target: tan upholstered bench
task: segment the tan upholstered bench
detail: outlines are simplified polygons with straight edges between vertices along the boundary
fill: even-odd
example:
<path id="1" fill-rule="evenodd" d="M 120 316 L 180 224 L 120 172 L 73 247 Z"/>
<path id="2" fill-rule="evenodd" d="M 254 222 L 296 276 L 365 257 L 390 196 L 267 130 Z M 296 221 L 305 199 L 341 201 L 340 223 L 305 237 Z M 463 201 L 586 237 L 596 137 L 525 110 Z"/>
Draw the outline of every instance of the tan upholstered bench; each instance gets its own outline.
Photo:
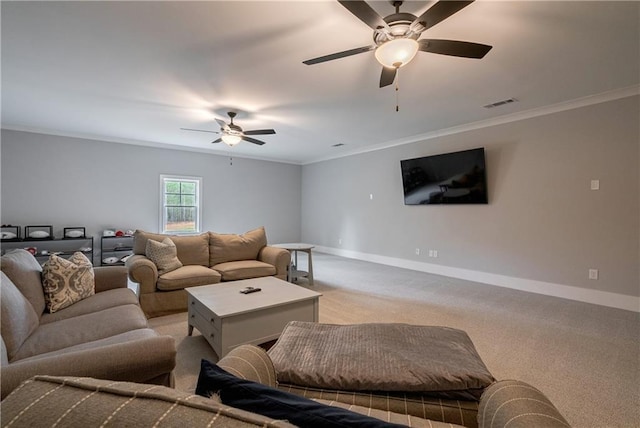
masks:
<path id="1" fill-rule="evenodd" d="M 219 361 L 218 366 L 238 377 L 299 394 L 323 403 L 343 407 L 387 421 L 411 426 L 440 427 L 447 427 L 514 428 L 542 427 L 557 428 L 570 426 L 551 402 L 543 393 L 525 382 L 514 380 L 497 381 L 483 391 L 479 401 L 450 400 L 442 399 L 420 399 L 410 394 L 391 394 L 318 389 L 278 384 L 276 370 L 268 353 L 261 348 L 251 345 L 243 345 L 236 348 Z"/>

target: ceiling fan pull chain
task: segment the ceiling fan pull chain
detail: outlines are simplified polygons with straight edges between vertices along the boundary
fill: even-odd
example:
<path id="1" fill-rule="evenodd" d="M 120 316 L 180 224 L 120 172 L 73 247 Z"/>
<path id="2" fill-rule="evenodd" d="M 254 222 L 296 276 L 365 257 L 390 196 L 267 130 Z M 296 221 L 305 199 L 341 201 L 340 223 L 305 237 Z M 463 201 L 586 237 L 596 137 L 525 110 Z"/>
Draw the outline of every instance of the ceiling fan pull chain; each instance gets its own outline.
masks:
<path id="1" fill-rule="evenodd" d="M 399 77 L 400 75 L 399 68 L 397 69 L 396 82 L 395 90 L 396 98 L 396 112 L 400 111 L 399 110 Z"/>

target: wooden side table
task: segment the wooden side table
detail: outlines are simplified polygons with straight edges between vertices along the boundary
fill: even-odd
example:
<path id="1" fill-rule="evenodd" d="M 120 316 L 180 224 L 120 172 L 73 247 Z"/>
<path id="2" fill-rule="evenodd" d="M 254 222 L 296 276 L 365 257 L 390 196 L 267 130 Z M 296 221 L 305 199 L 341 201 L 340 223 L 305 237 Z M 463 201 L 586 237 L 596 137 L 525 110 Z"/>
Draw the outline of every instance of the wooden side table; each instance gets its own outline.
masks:
<path id="1" fill-rule="evenodd" d="M 282 244 L 271 245 L 275 247 L 286 249 L 293 253 L 292 262 L 289 270 L 288 279 L 289 282 L 294 282 L 300 277 L 306 277 L 310 285 L 314 285 L 312 259 L 312 253 L 313 245 L 302 243 L 282 243 Z M 308 271 L 298 270 L 298 252 L 303 252 L 307 253 L 308 267 L 307 266 Z"/>

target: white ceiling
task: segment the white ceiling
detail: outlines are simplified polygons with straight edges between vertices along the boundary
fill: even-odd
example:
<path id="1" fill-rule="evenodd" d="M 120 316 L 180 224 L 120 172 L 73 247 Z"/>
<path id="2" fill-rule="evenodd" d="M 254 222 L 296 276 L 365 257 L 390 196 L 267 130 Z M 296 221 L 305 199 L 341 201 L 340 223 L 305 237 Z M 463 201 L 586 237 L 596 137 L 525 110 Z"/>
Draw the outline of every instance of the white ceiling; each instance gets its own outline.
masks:
<path id="1" fill-rule="evenodd" d="M 371 52 L 312 66 L 301 64 L 305 59 L 372 44 L 372 30 L 335 1 L 324 1 L 106 2 L 1 2 L 2 128 L 229 154 L 226 145 L 209 143 L 218 135 L 183 131 L 180 127 L 219 130 L 214 118 L 226 119 L 227 110 L 239 111 L 236 123 L 246 129 L 274 128 L 278 134 L 257 137 L 267 142 L 263 147 L 243 142 L 231 150 L 236 155 L 302 164 L 398 143 L 408 142 L 452 128 L 535 110 L 603 93 L 638 92 L 640 69 L 640 3 L 600 1 L 477 1 L 426 32 L 421 37 L 466 40 L 494 46 L 482 61 L 422 53 L 400 71 L 399 112 L 395 112 L 396 98 L 394 87 L 377 88 L 381 69 Z M 409 1 L 400 10 L 420 15 L 433 2 Z M 393 7 L 387 2 L 368 2 L 382 16 L 393 13 Z M 490 110 L 481 106 L 513 96 L 520 101 Z"/>

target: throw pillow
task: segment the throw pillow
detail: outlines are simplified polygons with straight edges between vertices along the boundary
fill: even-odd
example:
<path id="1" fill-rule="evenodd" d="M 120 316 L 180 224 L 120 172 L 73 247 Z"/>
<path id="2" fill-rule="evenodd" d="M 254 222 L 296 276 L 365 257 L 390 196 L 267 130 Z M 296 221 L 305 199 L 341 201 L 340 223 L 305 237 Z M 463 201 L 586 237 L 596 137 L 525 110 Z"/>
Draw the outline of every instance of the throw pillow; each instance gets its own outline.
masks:
<path id="1" fill-rule="evenodd" d="M 207 397 L 218 396 L 223 404 L 269 417 L 278 420 L 286 420 L 295 425 L 308 428 L 344 427 L 348 426 L 367 427 L 399 427 L 403 426 L 390 423 L 341 408 L 327 405 L 290 393 L 267 386 L 262 384 L 239 378 L 227 372 L 215 364 L 203 359 L 196 389 L 196 394 Z"/>
<path id="2" fill-rule="evenodd" d="M 95 294 L 95 281 L 93 267 L 89 259 L 81 252 L 76 252 L 68 260 L 52 254 L 49 259 L 43 266 L 43 283 L 46 305 L 50 313 L 53 313 L 69 306 L 85 298 Z"/>
<path id="3" fill-rule="evenodd" d="M 157 267 L 159 276 L 182 267 L 182 264 L 177 257 L 177 248 L 171 239 L 167 237 L 162 242 L 158 242 L 151 239 L 148 240 L 146 246 L 146 257 L 153 261 Z"/>

